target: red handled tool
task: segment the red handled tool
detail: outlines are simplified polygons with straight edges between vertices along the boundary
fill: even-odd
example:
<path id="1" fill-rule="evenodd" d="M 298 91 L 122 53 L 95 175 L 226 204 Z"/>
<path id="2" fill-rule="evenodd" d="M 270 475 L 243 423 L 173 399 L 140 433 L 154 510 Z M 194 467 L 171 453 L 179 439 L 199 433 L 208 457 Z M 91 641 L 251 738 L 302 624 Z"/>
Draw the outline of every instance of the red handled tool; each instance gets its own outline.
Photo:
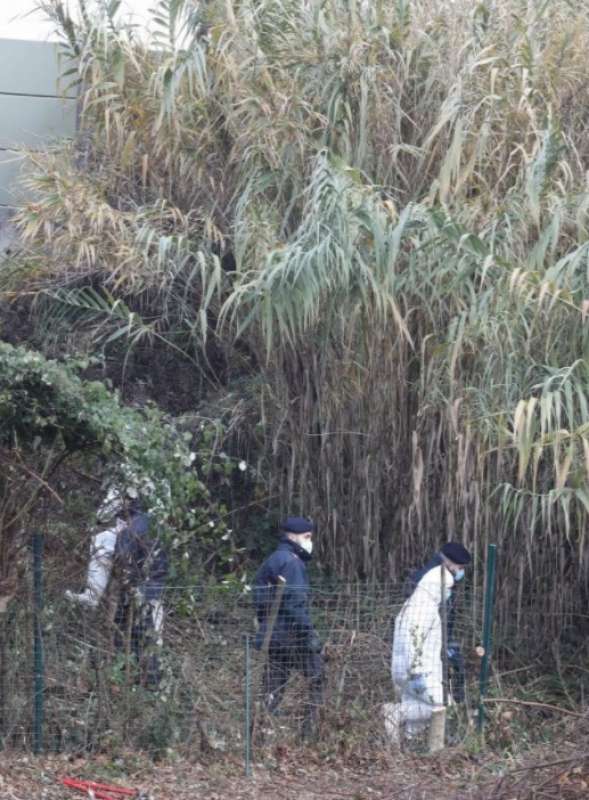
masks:
<path id="1" fill-rule="evenodd" d="M 72 789 L 88 793 L 91 789 L 96 800 L 119 800 L 123 797 L 135 798 L 135 800 L 140 800 L 141 796 L 139 790 L 89 781 L 66 777 L 59 780 L 65 786 Z"/>

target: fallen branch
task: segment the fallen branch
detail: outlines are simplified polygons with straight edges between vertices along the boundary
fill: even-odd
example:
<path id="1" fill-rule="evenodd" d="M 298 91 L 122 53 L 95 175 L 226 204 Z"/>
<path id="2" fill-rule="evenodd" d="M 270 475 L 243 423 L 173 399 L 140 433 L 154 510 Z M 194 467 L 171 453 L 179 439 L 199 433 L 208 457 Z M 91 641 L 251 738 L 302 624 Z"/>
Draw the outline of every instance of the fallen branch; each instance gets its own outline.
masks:
<path id="1" fill-rule="evenodd" d="M 542 708 L 554 711 L 563 714 L 572 716 L 578 718 L 586 718 L 588 714 L 577 712 L 550 704 L 532 701 L 528 701 L 506 698 L 485 698 L 482 702 L 486 704 L 491 703 L 499 703 L 519 705 L 530 707 Z"/>
<path id="2" fill-rule="evenodd" d="M 578 753 L 570 757 L 540 764 L 518 767 L 511 769 L 508 775 L 518 772 L 531 771 L 553 767 L 574 764 L 589 758 L 589 752 Z"/>

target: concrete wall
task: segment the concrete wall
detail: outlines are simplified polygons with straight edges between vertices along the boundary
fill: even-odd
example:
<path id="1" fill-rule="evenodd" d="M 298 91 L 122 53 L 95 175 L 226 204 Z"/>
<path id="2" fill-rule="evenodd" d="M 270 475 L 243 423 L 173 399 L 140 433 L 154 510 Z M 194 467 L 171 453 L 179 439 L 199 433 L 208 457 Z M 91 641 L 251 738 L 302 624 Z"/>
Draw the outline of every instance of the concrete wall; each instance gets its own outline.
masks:
<path id="1" fill-rule="evenodd" d="M 11 254 L 16 243 L 17 235 L 14 227 L 11 222 L 10 216 L 11 208 L 4 206 L 0 206 L 0 264 L 4 258 Z"/>
<path id="2" fill-rule="evenodd" d="M 9 207 L 24 197 L 23 190 L 19 180 L 23 170 L 24 159 L 18 148 L 24 146 L 34 149 L 40 148 L 57 139 L 75 135 L 77 105 L 75 89 L 60 84 L 59 76 L 68 67 L 59 61 L 57 45 L 46 42 L 4 39 L 0 38 L 0 205 Z"/>

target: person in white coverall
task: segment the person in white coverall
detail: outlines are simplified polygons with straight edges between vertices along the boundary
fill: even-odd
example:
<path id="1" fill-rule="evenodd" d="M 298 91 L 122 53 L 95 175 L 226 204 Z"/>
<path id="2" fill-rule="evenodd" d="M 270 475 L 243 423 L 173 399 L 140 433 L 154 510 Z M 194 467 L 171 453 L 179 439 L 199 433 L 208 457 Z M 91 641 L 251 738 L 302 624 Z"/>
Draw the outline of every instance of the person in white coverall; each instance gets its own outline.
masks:
<path id="1" fill-rule="evenodd" d="M 96 517 L 98 524 L 110 523 L 110 527 L 94 535 L 91 540 L 90 556 L 86 579 L 86 585 L 83 592 L 76 593 L 66 589 L 65 595 L 67 599 L 93 609 L 97 608 L 110 580 L 118 536 L 126 527 L 126 522 L 123 516 L 123 509 L 124 503 L 121 493 L 111 488 L 96 513 Z"/>
<path id="2" fill-rule="evenodd" d="M 443 564 L 431 569 L 423 575 L 409 599 L 405 603 L 395 621 L 391 665 L 392 678 L 400 702 L 384 706 L 385 728 L 391 743 L 400 744 L 403 735 L 410 739 L 426 731 L 432 718 L 433 713 L 444 708 L 443 700 L 442 625 L 440 606 L 447 598 L 454 583 L 454 577 L 448 567 Z M 443 590 L 447 597 L 442 597 Z"/>

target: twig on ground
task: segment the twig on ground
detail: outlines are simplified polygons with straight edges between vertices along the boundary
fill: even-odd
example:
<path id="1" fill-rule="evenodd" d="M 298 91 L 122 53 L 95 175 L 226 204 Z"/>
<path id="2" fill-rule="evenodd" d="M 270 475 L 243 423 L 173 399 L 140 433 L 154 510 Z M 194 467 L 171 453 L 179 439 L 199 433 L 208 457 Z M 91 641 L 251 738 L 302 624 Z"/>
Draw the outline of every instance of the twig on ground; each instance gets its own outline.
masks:
<path id="1" fill-rule="evenodd" d="M 582 753 L 578 753 L 573 756 L 563 759 L 527 766 L 518 767 L 511 770 L 508 774 L 512 774 L 518 772 L 524 772 L 547 768 L 556 766 L 569 765 L 589 758 L 589 752 Z"/>
<path id="2" fill-rule="evenodd" d="M 499 703 L 521 705 L 530 707 L 543 708 L 567 715 L 582 719 L 586 718 L 587 714 L 585 713 L 581 713 L 550 704 L 534 701 L 529 701 L 506 698 L 485 698 L 482 702 L 486 704 L 491 703 Z"/>

